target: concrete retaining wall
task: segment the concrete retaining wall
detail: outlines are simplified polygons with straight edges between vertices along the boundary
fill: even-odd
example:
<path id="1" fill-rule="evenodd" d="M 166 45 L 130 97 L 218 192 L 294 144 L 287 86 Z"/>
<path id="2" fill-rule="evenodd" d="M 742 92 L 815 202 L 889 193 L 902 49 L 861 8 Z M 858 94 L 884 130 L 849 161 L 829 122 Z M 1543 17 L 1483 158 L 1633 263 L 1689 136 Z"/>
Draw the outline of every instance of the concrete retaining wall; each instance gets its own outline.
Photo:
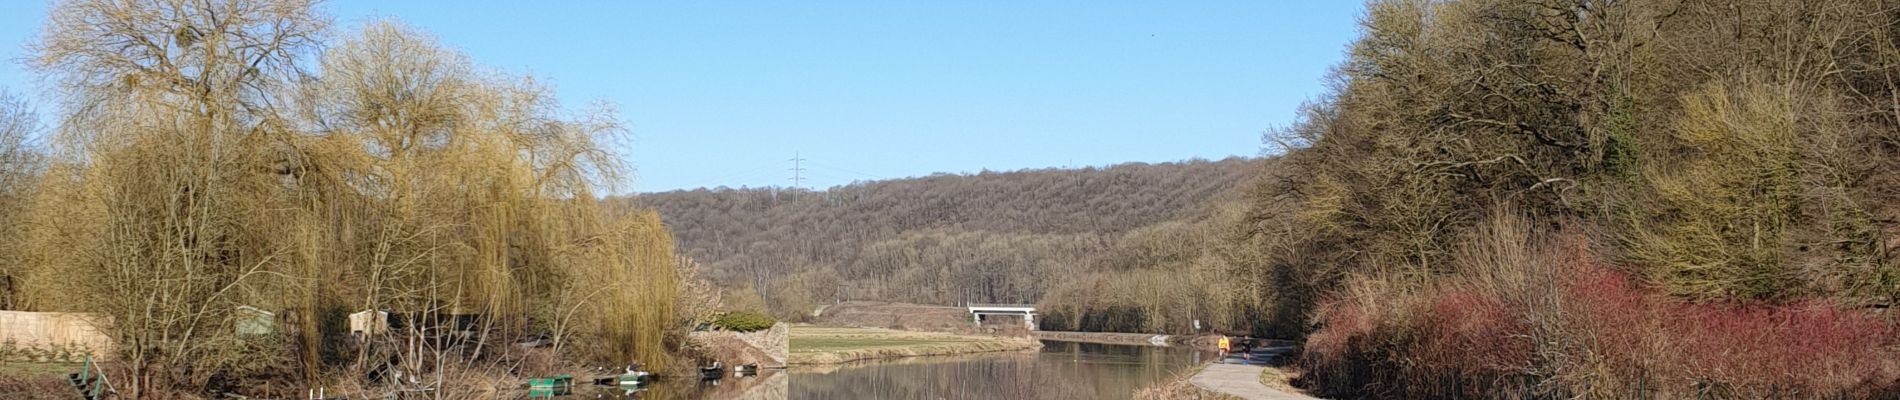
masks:
<path id="1" fill-rule="evenodd" d="M 114 343 L 112 338 L 101 332 L 91 321 L 95 318 L 87 314 L 13 311 L 0 311 L 0 346 L 11 345 L 17 349 L 35 349 L 44 350 L 63 349 L 77 351 L 82 350 L 90 352 L 96 357 L 102 358 L 111 353 Z"/>

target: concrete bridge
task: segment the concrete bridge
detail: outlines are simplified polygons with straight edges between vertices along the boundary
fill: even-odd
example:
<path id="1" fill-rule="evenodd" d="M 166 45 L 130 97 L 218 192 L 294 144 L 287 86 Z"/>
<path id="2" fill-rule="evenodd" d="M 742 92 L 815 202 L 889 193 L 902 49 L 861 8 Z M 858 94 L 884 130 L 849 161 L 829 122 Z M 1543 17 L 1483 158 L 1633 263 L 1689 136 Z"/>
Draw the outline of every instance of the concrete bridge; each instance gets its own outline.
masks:
<path id="1" fill-rule="evenodd" d="M 1035 304 L 993 304 L 971 303 L 966 305 L 975 323 L 980 327 L 986 315 L 1021 316 L 1028 330 L 1036 330 L 1035 319 L 1036 311 Z"/>

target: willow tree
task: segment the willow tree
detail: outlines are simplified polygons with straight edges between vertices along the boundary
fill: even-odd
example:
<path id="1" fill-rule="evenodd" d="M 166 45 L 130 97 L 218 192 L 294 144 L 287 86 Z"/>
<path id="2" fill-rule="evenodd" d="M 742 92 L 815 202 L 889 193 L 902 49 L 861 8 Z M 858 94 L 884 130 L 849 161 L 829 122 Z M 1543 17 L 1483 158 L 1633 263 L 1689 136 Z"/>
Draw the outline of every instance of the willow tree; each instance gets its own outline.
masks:
<path id="1" fill-rule="evenodd" d="M 439 46 L 434 39 L 392 21 L 370 22 L 323 56 L 322 77 L 307 92 L 308 116 L 324 145 L 312 158 L 347 167 L 329 169 L 332 183 L 359 195 L 364 220 L 359 265 L 365 284 L 357 295 L 359 308 L 442 309 L 484 314 L 495 329 L 510 334 L 536 326 L 559 329 L 576 308 L 625 303 L 628 293 L 660 293 L 641 312 L 669 311 L 676 281 L 670 236 L 655 217 L 607 211 L 596 199 L 595 191 L 618 182 L 625 168 L 604 145 L 624 131 L 610 108 L 585 109 L 578 117 L 564 118 L 549 89 L 528 78 L 480 72 L 462 56 Z M 664 318 L 646 319 L 611 335 L 657 336 L 671 313 L 661 312 Z M 666 268 L 646 270 L 648 260 L 665 263 Z M 661 363 L 662 357 L 642 356 L 651 363 Z M 602 280 L 615 286 L 597 287 Z"/>
<path id="2" fill-rule="evenodd" d="M 611 350 L 597 357 L 664 364 L 666 332 L 680 329 L 672 315 L 680 281 L 670 234 L 653 213 L 606 208 L 595 196 L 619 182 L 625 168 L 607 144 L 625 130 L 611 108 L 601 106 L 570 114 L 555 101 L 551 89 L 530 78 L 485 71 L 422 34 L 392 22 L 372 22 L 321 53 L 313 45 L 328 23 L 305 2 L 226 2 L 78 0 L 56 4 L 33 64 L 58 82 L 65 101 L 56 156 L 46 170 L 25 235 L 22 308 L 96 312 L 132 368 L 131 395 L 144 398 L 166 389 L 205 387 L 210 377 L 297 365 L 306 381 L 323 380 L 325 342 L 341 330 L 334 314 L 374 308 L 431 319 L 446 314 L 484 316 L 475 341 L 408 341 L 406 347 L 381 349 L 404 356 L 407 373 L 446 383 L 445 365 L 500 367 L 513 339 L 546 334 L 584 339 L 585 347 Z M 236 334 L 240 305 L 282 311 L 287 333 L 261 338 Z M 586 310 L 584 324 L 567 324 L 556 310 Z M 370 344 L 345 368 L 380 369 L 367 363 Z M 319 68 L 305 70 L 294 62 L 315 58 Z"/>

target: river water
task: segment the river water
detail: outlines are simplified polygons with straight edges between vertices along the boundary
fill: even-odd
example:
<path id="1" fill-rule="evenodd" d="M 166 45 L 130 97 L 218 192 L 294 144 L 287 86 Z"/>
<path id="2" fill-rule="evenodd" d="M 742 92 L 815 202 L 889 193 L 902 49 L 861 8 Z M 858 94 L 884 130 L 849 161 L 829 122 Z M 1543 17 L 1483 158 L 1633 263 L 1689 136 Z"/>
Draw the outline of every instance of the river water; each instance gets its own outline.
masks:
<path id="1" fill-rule="evenodd" d="M 875 360 L 828 366 L 802 366 L 751 377 L 727 377 L 716 382 L 662 381 L 643 391 L 631 394 L 633 399 L 943 399 L 1129 399 L 1136 389 L 1168 379 L 1212 355 L 1179 348 L 1044 341 L 1040 351 Z M 624 391 L 582 391 L 580 398 L 628 398 Z"/>

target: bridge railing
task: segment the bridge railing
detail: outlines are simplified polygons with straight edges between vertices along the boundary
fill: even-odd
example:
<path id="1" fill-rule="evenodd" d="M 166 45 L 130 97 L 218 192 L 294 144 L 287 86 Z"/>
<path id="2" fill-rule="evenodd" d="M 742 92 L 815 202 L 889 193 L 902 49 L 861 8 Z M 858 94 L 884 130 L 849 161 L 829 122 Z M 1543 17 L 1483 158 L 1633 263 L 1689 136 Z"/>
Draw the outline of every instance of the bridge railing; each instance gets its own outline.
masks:
<path id="1" fill-rule="evenodd" d="M 1036 307 L 1036 304 L 1020 304 L 998 303 L 967 303 L 965 307 L 988 307 L 1011 308 L 1032 308 Z"/>

